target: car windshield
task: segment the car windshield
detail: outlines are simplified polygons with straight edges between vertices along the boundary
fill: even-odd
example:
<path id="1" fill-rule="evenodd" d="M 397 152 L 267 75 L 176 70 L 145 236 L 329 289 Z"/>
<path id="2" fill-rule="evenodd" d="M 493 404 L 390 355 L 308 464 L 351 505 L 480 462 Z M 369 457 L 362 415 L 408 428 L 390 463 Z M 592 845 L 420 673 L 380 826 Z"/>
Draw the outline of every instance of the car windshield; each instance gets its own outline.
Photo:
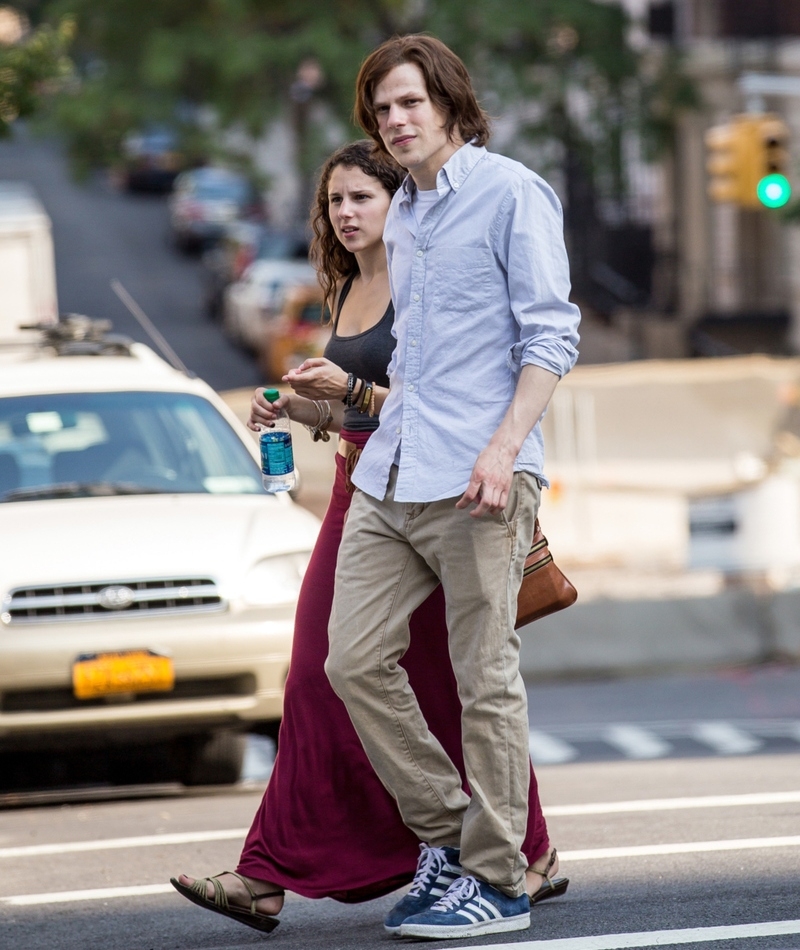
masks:
<path id="1" fill-rule="evenodd" d="M 260 237 L 256 254 L 257 259 L 289 259 L 308 260 L 308 245 L 300 239 L 290 234 L 266 231 Z"/>
<path id="2" fill-rule="evenodd" d="M 205 398 L 189 394 L 165 392 L 114 392 L 42 395 L 0 399 L 0 501 L 10 501 L 118 494 L 174 493 L 231 494 L 263 493 L 258 465 L 226 420 Z"/>
<path id="3" fill-rule="evenodd" d="M 223 200 L 243 204 L 250 198 L 250 189 L 247 182 L 233 177 L 223 176 L 210 176 L 195 176 L 187 180 L 185 187 L 186 191 L 196 199 L 205 200 Z"/>

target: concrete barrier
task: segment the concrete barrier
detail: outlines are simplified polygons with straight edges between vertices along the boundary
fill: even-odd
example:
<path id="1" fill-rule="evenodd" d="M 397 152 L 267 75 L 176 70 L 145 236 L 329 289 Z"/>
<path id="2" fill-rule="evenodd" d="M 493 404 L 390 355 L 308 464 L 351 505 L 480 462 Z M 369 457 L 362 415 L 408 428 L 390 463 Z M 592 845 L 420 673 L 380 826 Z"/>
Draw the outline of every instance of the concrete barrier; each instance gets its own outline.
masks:
<path id="1" fill-rule="evenodd" d="M 714 596 L 655 600 L 624 600 L 598 599 L 576 605 L 521 629 L 521 667 L 526 680 L 573 676 L 604 676 L 712 668 L 784 659 L 800 662 L 800 592 L 794 591 L 762 596 L 745 589 L 727 590 Z"/>

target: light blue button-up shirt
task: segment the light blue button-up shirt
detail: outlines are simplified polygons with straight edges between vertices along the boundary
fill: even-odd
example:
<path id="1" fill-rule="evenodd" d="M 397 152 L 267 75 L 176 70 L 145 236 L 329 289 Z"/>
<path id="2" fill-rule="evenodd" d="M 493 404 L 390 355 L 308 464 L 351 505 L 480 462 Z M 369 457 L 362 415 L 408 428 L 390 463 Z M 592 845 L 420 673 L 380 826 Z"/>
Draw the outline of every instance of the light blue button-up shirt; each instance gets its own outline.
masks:
<path id="1" fill-rule="evenodd" d="M 411 204 L 415 185 L 409 176 L 392 201 L 384 232 L 395 317 L 396 347 L 389 368 L 390 392 L 382 408 L 380 425 L 365 447 L 352 479 L 359 488 L 377 498 L 384 499 L 390 470 L 400 450 L 395 500 L 405 502 L 427 502 L 461 495 L 467 487 L 476 459 L 500 424 L 512 400 L 520 367 L 532 363 L 562 377 L 577 360 L 579 309 L 569 301 L 570 286 L 560 203 L 551 188 L 538 175 L 516 162 L 467 143 L 454 154 L 436 176 L 438 198 L 418 226 Z M 531 472 L 543 480 L 543 439 L 538 422 L 522 446 L 514 470 Z"/>

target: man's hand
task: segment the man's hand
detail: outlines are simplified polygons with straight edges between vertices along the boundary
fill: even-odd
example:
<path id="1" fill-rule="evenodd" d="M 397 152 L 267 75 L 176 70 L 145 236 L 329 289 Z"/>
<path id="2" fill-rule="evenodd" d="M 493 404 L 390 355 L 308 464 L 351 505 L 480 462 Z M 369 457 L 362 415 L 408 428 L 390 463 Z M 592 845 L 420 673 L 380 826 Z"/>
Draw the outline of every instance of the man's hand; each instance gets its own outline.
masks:
<path id="1" fill-rule="evenodd" d="M 505 510 L 512 482 L 514 465 L 517 453 L 508 448 L 492 441 L 479 455 L 472 472 L 469 484 L 465 492 L 456 504 L 456 508 L 463 509 L 472 504 L 476 505 L 469 515 L 478 518 L 488 513 L 493 515 Z"/>
<path id="2" fill-rule="evenodd" d="M 524 441 L 544 412 L 559 379 L 556 374 L 535 365 L 529 364 L 522 367 L 514 397 L 504 418 L 485 449 L 478 456 L 466 491 L 456 504 L 457 508 L 466 508 L 471 504 L 477 505 L 470 515 L 474 517 L 482 517 L 485 513 L 496 514 L 505 509 L 513 478 L 514 464 Z"/>

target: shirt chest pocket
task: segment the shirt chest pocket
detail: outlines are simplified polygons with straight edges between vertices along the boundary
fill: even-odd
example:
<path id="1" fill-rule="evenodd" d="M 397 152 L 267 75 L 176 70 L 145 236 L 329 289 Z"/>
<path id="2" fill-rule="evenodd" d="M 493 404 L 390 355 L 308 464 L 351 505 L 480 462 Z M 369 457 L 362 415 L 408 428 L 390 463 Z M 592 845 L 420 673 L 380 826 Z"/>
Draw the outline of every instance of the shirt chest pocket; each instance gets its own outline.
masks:
<path id="1" fill-rule="evenodd" d="M 488 249 L 473 247 L 448 247 L 433 249 L 431 257 L 431 266 L 428 278 L 429 297 L 436 311 L 462 312 L 486 305 L 493 294 L 498 293 L 498 288 L 493 288 L 493 256 Z"/>

